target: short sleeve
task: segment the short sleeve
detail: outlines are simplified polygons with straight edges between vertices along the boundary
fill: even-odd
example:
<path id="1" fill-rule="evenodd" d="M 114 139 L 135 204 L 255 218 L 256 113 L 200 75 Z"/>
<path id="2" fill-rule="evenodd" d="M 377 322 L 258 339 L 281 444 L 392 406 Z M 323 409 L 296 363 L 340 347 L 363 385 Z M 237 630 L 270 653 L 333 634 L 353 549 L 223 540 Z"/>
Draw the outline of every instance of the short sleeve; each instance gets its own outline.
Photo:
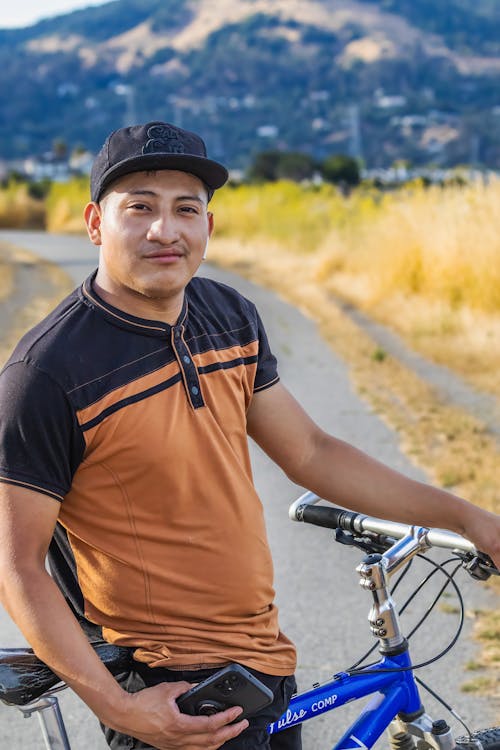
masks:
<path id="1" fill-rule="evenodd" d="M 279 377 L 277 367 L 277 360 L 271 351 L 268 339 L 261 319 L 256 311 L 258 330 L 258 339 L 259 345 L 257 366 L 257 370 L 254 385 L 254 393 L 261 391 L 269 387 L 279 381 Z"/>
<path id="2" fill-rule="evenodd" d="M 58 500 L 62 500 L 70 488 L 73 476 L 83 456 L 85 444 L 73 410 L 66 395 L 60 385 L 34 365 L 24 362 L 15 362 L 7 366 L 0 375 L 0 481 L 18 485 L 46 494 Z"/>

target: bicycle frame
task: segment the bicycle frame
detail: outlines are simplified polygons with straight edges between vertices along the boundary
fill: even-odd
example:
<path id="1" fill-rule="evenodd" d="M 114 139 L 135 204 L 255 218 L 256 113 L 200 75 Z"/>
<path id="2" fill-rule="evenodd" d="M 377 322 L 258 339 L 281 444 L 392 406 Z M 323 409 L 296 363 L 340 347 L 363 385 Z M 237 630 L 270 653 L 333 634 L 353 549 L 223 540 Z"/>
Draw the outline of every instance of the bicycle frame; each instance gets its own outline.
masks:
<path id="1" fill-rule="evenodd" d="M 330 681 L 292 698 L 287 710 L 279 719 L 268 726 L 268 734 L 275 734 L 307 720 L 338 708 L 346 703 L 374 694 L 372 700 L 365 706 L 356 720 L 347 730 L 332 750 L 358 750 L 372 747 L 381 734 L 387 729 L 396 715 L 400 713 L 414 716 L 422 714 L 420 696 L 411 669 L 407 671 L 388 672 L 384 671 L 411 667 L 410 655 L 406 650 L 400 654 L 384 657 L 376 664 L 369 666 L 360 674 L 337 673 Z M 59 709 L 57 699 L 53 694 L 20 708 L 25 717 L 36 713 L 39 719 L 46 748 L 50 750 L 71 750 Z"/>
<path id="2" fill-rule="evenodd" d="M 321 714 L 335 709 L 349 702 L 376 693 L 374 697 L 364 708 L 357 719 L 347 730 L 332 750 L 343 750 L 349 748 L 370 748 L 389 725 L 397 714 L 415 715 L 422 711 L 419 693 L 411 670 L 394 672 L 382 671 L 411 667 L 410 657 L 407 650 L 400 654 L 382 658 L 378 663 L 366 668 L 362 674 L 350 675 L 346 673 L 339 673 L 329 682 L 292 698 L 287 710 L 279 719 L 268 726 L 269 734 L 277 733 Z"/>

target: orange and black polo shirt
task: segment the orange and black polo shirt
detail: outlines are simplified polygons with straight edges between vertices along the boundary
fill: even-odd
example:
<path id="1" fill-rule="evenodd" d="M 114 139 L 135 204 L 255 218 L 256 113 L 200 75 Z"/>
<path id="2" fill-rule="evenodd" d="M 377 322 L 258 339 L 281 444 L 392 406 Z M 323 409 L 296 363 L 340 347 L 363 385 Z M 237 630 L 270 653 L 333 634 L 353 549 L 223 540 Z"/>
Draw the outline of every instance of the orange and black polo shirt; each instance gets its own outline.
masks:
<path id="1" fill-rule="evenodd" d="M 102 627 L 105 640 L 137 648 L 135 657 L 151 665 L 176 667 L 237 661 L 270 674 L 289 675 L 295 667 L 294 647 L 279 631 L 274 601 L 273 572 L 261 505 L 253 485 L 246 433 L 246 414 L 254 393 L 272 386 L 278 379 L 276 364 L 255 306 L 227 285 L 195 277 L 187 287 L 182 311 L 176 325 L 133 317 L 105 303 L 94 291 L 91 277 L 23 338 L 0 375 L 0 480 L 41 492 L 61 503 L 58 526 L 50 552 L 51 571 L 77 614 Z"/>

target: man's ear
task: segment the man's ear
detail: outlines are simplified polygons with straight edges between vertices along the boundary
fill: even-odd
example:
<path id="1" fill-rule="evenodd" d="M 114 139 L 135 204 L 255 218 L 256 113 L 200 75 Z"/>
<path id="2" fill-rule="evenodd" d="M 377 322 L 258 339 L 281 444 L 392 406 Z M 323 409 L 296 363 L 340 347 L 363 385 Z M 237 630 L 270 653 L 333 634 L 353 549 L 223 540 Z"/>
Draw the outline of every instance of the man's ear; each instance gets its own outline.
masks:
<path id="1" fill-rule="evenodd" d="M 101 208 L 98 203 L 92 202 L 87 204 L 84 210 L 84 217 L 89 238 L 94 245 L 99 246 L 102 244 L 101 239 L 101 219 L 102 215 Z"/>
<path id="2" fill-rule="evenodd" d="M 214 217 L 212 212 L 207 212 L 208 224 L 208 233 L 209 239 L 212 234 L 214 227 Z"/>

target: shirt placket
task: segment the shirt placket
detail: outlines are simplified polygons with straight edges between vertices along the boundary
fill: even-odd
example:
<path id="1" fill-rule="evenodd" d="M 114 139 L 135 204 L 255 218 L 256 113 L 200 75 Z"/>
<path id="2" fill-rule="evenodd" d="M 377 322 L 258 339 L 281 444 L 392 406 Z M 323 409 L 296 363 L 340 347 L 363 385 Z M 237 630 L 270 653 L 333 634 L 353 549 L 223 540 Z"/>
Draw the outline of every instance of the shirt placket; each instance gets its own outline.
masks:
<path id="1" fill-rule="evenodd" d="M 195 409 L 205 406 L 201 390 L 201 386 L 196 365 L 193 360 L 190 351 L 183 338 L 184 332 L 184 325 L 172 326 L 171 335 L 171 343 L 180 368 L 186 393 L 192 407 Z"/>

